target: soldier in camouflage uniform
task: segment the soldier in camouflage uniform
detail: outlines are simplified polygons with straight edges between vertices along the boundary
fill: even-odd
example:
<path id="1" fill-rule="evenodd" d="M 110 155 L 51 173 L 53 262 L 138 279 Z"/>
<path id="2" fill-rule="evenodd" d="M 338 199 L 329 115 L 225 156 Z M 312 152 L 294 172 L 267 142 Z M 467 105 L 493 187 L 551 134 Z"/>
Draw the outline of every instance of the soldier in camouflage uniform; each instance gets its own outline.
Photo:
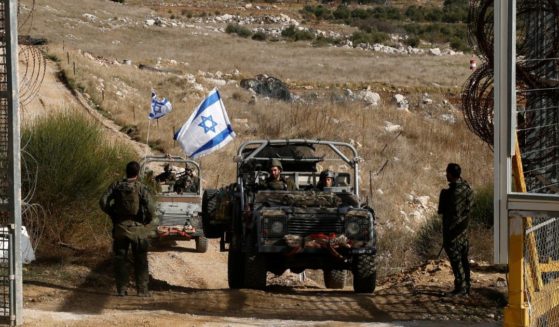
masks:
<path id="1" fill-rule="evenodd" d="M 183 175 L 175 182 L 174 187 L 174 191 L 181 195 L 183 192 L 192 193 L 197 193 L 199 189 L 200 181 L 199 177 L 194 176 L 192 169 L 186 165 L 185 171 Z"/>
<path id="2" fill-rule="evenodd" d="M 260 189 L 271 190 L 295 190 L 295 186 L 292 180 L 281 176 L 281 173 L 283 169 L 282 165 L 280 160 L 276 159 L 272 159 L 270 163 L 270 176 L 260 185 Z"/>
<path id="3" fill-rule="evenodd" d="M 473 202 L 473 192 L 467 182 L 460 177 L 461 173 L 461 169 L 459 165 L 454 163 L 449 163 L 446 170 L 446 177 L 449 183 L 449 188 L 441 190 L 439 201 L 438 213 L 443 215 L 443 246 L 449 258 L 455 279 L 454 284 L 454 289 L 450 295 L 463 295 L 468 294 L 471 286 L 470 269 L 468 258 L 469 244 L 467 235 L 468 231 L 469 215 Z"/>
<path id="4" fill-rule="evenodd" d="M 157 224 L 153 200 L 145 185 L 138 180 L 140 165 L 135 160 L 126 165 L 126 178 L 112 184 L 100 199 L 100 208 L 110 216 L 113 223 L 113 234 L 114 270 L 118 297 L 127 295 L 127 288 L 129 275 L 126 265 L 128 250 L 131 246 L 133 257 L 137 291 L 139 296 L 149 296 L 148 283 L 149 278 L 147 254 L 149 243 L 149 235 Z"/>

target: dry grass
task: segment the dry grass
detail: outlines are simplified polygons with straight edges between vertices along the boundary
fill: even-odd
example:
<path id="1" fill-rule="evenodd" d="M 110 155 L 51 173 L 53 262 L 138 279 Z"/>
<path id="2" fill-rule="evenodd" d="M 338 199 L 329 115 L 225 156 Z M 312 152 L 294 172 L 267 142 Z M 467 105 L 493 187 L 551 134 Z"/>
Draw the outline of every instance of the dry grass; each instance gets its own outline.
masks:
<path id="1" fill-rule="evenodd" d="M 354 140 L 362 144 L 358 149 L 364 160 L 361 193 L 367 195 L 369 188 L 369 174 L 373 175 L 371 188 L 384 190 L 382 196 L 376 193 L 369 195 L 379 216 L 382 256 L 390 264 L 397 262 L 408 264 L 415 259 L 408 246 L 411 235 L 404 227 L 400 212 L 411 210 L 405 194 L 429 195 L 434 207 L 440 189 L 446 186 L 444 171 L 448 161 L 462 164 L 464 177 L 476 188 L 492 181 L 492 153 L 466 127 L 459 112 L 442 105 L 443 99 L 455 100 L 468 74 L 467 57 L 391 56 L 351 49 L 331 48 L 314 48 L 304 43 L 277 42 L 271 43 L 253 41 L 207 30 L 143 27 L 143 20 L 151 15 L 151 10 L 99 0 L 82 1 L 41 0 L 34 19 L 33 36 L 45 36 L 50 42 L 46 51 L 60 59 L 60 65 L 72 84 L 86 92 L 105 114 L 123 126 L 137 126 L 140 141 L 147 138 L 150 89 L 155 88 L 160 96 L 167 96 L 174 105 L 173 112 L 151 126 L 150 141 L 168 153 L 181 154 L 181 150 L 172 142 L 172 132 L 184 122 L 204 95 L 197 92 L 187 83 L 186 74 L 192 74 L 208 89 L 212 88 L 197 71 L 230 73 L 238 68 L 240 76 L 232 79 L 238 82 L 240 78 L 267 73 L 282 79 L 300 95 L 315 92 L 320 95 L 319 100 L 305 104 L 260 100 L 254 105 L 247 105 L 250 94 L 235 83 L 219 88 L 238 138 L 222 150 L 201 159 L 206 187 L 216 187 L 234 181 L 235 166 L 232 159 L 241 141 L 254 139 L 302 137 L 346 141 Z M 379 108 L 369 109 L 359 102 L 334 103 L 329 101 L 328 92 L 341 93 L 344 88 L 361 89 L 368 85 L 381 94 L 384 102 Z M 84 55 L 83 51 L 111 60 L 131 59 L 134 64 L 141 63 L 155 65 L 159 56 L 163 67 L 179 70 L 179 74 L 158 73 L 139 69 L 134 66 L 107 64 Z M 411 112 L 397 111 L 390 98 L 396 93 L 402 93 L 410 98 Z M 106 18 L 126 17 L 137 23 L 118 28 L 106 28 Z M 383 131 L 384 121 L 401 125 L 403 129 L 401 136 Z M 417 104 L 423 92 L 429 92 L 435 104 L 424 107 Z M 457 124 L 449 124 L 438 119 L 442 113 L 451 113 L 458 117 Z M 102 22 L 87 23 L 82 13 L 91 13 L 100 18 Z M 247 119 L 248 127 L 240 123 L 235 119 Z M 387 167 L 375 176 L 385 162 Z M 78 70 L 73 73 L 74 62 Z M 418 222 L 410 227 L 417 228 Z M 172 58 L 177 64 L 170 64 Z"/>

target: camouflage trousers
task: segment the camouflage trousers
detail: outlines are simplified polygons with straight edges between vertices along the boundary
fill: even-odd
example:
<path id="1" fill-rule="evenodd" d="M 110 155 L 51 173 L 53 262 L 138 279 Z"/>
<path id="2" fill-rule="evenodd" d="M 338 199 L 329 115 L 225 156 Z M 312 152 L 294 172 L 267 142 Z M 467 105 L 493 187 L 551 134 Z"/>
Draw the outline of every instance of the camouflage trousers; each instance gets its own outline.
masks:
<path id="1" fill-rule="evenodd" d="M 469 290 L 471 285 L 470 268 L 468 257 L 469 245 L 468 239 L 461 237 L 445 243 L 444 246 L 445 251 L 448 255 L 455 279 L 454 286 L 456 290 Z"/>
<path id="2" fill-rule="evenodd" d="M 117 292 L 126 290 L 129 280 L 129 274 L 127 264 L 128 252 L 131 247 L 132 252 L 137 292 L 147 292 L 149 277 L 147 251 L 148 253 L 149 242 L 147 238 L 137 238 L 115 237 L 113 241 L 114 263 L 114 270 Z"/>

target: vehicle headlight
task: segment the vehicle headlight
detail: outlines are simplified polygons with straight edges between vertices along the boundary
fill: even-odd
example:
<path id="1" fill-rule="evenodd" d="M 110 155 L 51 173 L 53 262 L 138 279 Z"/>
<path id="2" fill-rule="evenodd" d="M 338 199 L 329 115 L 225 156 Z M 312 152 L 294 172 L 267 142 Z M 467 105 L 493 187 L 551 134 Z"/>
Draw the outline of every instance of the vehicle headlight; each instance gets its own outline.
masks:
<path id="1" fill-rule="evenodd" d="M 262 233 L 264 237 L 278 238 L 282 238 L 287 232 L 287 217 L 283 210 L 268 209 L 266 210 L 262 210 L 260 213 L 262 217 L 261 223 Z"/>
<path id="2" fill-rule="evenodd" d="M 283 235 L 284 227 L 284 223 L 281 221 L 277 221 L 277 220 L 273 222 L 270 227 L 270 233 L 273 235 Z"/>
<path id="3" fill-rule="evenodd" d="M 350 237 L 354 237 L 358 235 L 361 232 L 361 228 L 359 224 L 355 221 L 349 221 L 346 225 L 345 230 L 345 234 Z"/>

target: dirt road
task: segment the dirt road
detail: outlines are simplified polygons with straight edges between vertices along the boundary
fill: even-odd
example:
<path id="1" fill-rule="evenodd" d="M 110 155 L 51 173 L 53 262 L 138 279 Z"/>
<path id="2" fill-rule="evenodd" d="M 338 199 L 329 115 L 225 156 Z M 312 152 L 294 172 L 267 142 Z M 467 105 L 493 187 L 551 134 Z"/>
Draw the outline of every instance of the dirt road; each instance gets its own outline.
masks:
<path id="1" fill-rule="evenodd" d="M 497 276 L 493 274 L 486 275 L 482 272 L 474 272 L 474 278 L 477 282 L 470 297 L 451 298 L 441 294 L 441 287 L 450 288 L 448 277 L 450 271 L 444 263 L 436 264 L 434 268 L 419 268 L 388 280 L 379 286 L 373 295 L 353 293 L 350 287 L 335 291 L 324 289 L 319 281 L 308 280 L 304 283 L 292 282 L 290 276 L 274 280 L 269 275 L 269 285 L 266 291 L 228 289 L 226 281 L 226 255 L 217 251 L 218 243 L 212 240 L 207 254 L 195 253 L 193 242 L 182 242 L 179 247 L 150 253 L 150 266 L 152 297 L 142 298 L 132 295 L 125 297 L 114 296 L 110 261 L 104 261 L 89 270 L 77 265 L 66 265 L 59 271 L 50 273 L 57 276 L 68 275 L 68 279 L 50 278 L 45 271 L 41 277 L 29 278 L 24 285 L 25 326 L 97 326 L 112 323 L 120 326 L 203 325 L 207 326 L 220 325 L 284 326 L 303 323 L 318 326 L 365 325 L 374 326 L 371 322 L 385 322 L 377 326 L 435 326 L 439 323 L 452 321 L 453 326 L 495 326 L 502 310 L 501 295 L 497 290 L 485 286 Z"/>

